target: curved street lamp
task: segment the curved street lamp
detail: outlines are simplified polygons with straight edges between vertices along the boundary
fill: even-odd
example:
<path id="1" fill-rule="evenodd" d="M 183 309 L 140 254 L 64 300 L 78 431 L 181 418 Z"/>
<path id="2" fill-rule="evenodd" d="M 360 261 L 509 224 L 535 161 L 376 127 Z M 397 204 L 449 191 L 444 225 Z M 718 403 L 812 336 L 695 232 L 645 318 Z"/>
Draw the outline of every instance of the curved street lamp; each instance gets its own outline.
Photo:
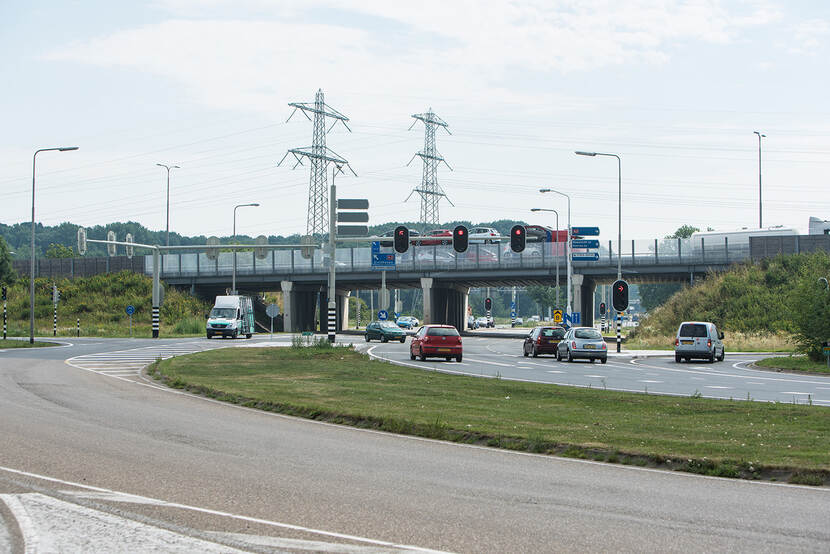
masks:
<path id="1" fill-rule="evenodd" d="M 234 207 L 233 228 L 233 237 L 234 245 L 236 242 L 236 210 L 240 207 L 257 207 L 261 205 L 258 203 L 250 203 L 246 204 L 237 205 Z M 236 295 L 236 279 L 237 257 L 237 251 L 235 248 L 233 251 L 233 262 L 232 285 L 232 294 Z"/>
<path id="2" fill-rule="evenodd" d="M 540 193 L 546 193 L 551 192 L 566 197 L 568 204 L 568 230 L 566 244 L 567 290 L 566 299 L 567 297 L 567 312 L 570 316 L 572 312 L 572 268 L 570 247 L 571 233 L 571 201 L 570 196 L 557 190 L 549 188 L 540 189 Z"/>
<path id="3" fill-rule="evenodd" d="M 34 280 L 35 278 L 35 187 L 36 165 L 36 158 L 38 153 L 46 151 L 71 151 L 80 149 L 76 146 L 70 147 L 59 147 L 39 149 L 34 152 L 33 160 L 32 197 L 31 245 L 30 258 L 30 344 L 34 344 L 34 314 L 35 292 Z"/>
<path id="4" fill-rule="evenodd" d="M 166 201 L 166 246 L 170 246 L 169 239 L 169 229 L 170 187 L 170 170 L 174 168 L 181 168 L 177 165 L 168 165 L 157 163 L 156 166 L 164 167 L 167 171 L 167 178 Z"/>

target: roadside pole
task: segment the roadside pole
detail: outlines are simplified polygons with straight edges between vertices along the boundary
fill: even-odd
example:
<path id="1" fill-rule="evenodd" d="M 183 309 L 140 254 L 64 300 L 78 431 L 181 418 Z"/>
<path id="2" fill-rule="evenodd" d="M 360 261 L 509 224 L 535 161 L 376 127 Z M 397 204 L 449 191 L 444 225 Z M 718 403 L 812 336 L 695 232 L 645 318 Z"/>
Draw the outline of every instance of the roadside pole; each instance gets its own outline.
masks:
<path id="1" fill-rule="evenodd" d="M 616 348 L 617 353 L 621 353 L 621 312 L 617 311 L 616 326 Z"/>
<path id="2" fill-rule="evenodd" d="M 57 322 L 57 316 L 58 294 L 58 290 L 55 284 L 53 282 L 53 336 L 56 336 Z"/>
<path id="3" fill-rule="evenodd" d="M 328 320 L 327 329 L 328 339 L 330 343 L 334 344 L 336 339 L 336 303 L 335 276 L 336 243 L 335 236 L 337 227 L 336 220 L 337 207 L 336 198 L 336 188 L 334 184 L 334 173 L 332 179 L 332 184 L 330 188 L 330 210 L 329 217 L 330 221 L 329 236 L 329 267 L 328 290 Z"/>
<path id="4" fill-rule="evenodd" d="M 160 295 L 159 249 L 157 247 L 153 249 L 153 272 L 152 295 L 152 338 L 159 338 L 159 317 Z"/>

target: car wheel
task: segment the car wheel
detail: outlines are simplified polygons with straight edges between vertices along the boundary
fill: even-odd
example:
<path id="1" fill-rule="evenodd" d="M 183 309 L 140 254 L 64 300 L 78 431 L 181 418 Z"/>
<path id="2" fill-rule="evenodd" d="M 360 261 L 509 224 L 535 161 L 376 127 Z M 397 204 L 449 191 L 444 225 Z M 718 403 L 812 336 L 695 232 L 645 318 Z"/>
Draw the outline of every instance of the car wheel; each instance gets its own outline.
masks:
<path id="1" fill-rule="evenodd" d="M 415 360 L 416 359 L 416 355 L 412 353 L 411 349 L 410 351 L 410 358 L 411 360 Z"/>
<path id="2" fill-rule="evenodd" d="M 383 343 L 387 343 L 388 341 L 388 337 L 384 335 L 382 335 L 381 338 L 381 342 Z"/>
<path id="3" fill-rule="evenodd" d="M 600 360 L 602 364 L 606 364 L 607 362 L 607 358 L 601 358 Z"/>
<path id="4" fill-rule="evenodd" d="M 452 358 L 453 357 L 448 356 L 446 358 L 445 356 L 445 361 L 449 362 Z"/>
<path id="5" fill-rule="evenodd" d="M 462 355 L 459 355 L 455 358 L 458 363 L 462 362 Z"/>
<path id="6" fill-rule="evenodd" d="M 710 363 L 714 363 L 715 359 L 715 353 L 713 348 L 713 351 L 709 353 L 708 358 L 708 362 Z"/>
<path id="7" fill-rule="evenodd" d="M 426 361 L 427 358 L 422 349 L 420 351 L 420 360 L 422 361 Z"/>
<path id="8" fill-rule="evenodd" d="M 719 362 L 722 362 L 724 360 L 725 356 L 725 349 L 722 348 L 720 356 L 717 358 Z"/>
<path id="9" fill-rule="evenodd" d="M 252 336 L 253 335 L 249 333 L 247 334 L 246 335 L 246 339 L 250 339 Z"/>
<path id="10" fill-rule="evenodd" d="M 675 361 L 676 363 L 680 363 L 682 362 L 682 358 L 679 354 L 675 354 Z"/>
<path id="11" fill-rule="evenodd" d="M 365 341 L 368 342 L 366 343 L 371 342 L 371 340 L 368 334 L 365 335 Z"/>
<path id="12" fill-rule="evenodd" d="M 556 356 L 556 360 L 559 362 L 563 361 L 562 360 L 561 354 L 559 350 L 557 348 Z"/>
<path id="13" fill-rule="evenodd" d="M 567 356 L 567 360 L 569 363 L 574 361 L 573 355 L 572 354 L 572 350 L 571 352 L 569 348 Z"/>
<path id="14" fill-rule="evenodd" d="M 526 347 L 523 346 L 523 353 L 524 357 L 528 357 L 529 355 L 528 351 L 527 351 Z"/>
<path id="15" fill-rule="evenodd" d="M 445 240 L 442 240 L 441 243 L 441 245 L 446 245 L 449 243 Z"/>
<path id="16" fill-rule="evenodd" d="M 535 347 L 536 346 L 532 347 L 532 357 L 536 358 L 538 357 L 538 353 Z"/>
<path id="17" fill-rule="evenodd" d="M 209 339 L 211 339 L 213 335 L 208 333 L 207 335 L 206 333 L 206 338 Z"/>
<path id="18" fill-rule="evenodd" d="M 405 343 L 406 337 L 404 336 L 402 337 L 401 337 L 400 341 L 402 344 Z"/>
<path id="19" fill-rule="evenodd" d="M 235 331 L 232 336 L 233 339 L 237 339 L 238 335 L 238 332 Z"/>

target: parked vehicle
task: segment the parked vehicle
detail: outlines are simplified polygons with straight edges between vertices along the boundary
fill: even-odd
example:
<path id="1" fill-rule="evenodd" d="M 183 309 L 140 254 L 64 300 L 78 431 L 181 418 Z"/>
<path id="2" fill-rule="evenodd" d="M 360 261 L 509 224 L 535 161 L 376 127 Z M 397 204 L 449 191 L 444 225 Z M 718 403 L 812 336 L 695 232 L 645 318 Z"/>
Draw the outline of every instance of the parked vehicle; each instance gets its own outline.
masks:
<path id="1" fill-rule="evenodd" d="M 419 244 L 422 245 L 439 245 L 437 244 L 446 245 L 452 243 L 452 231 L 448 229 L 438 229 L 429 231 L 419 239 Z"/>
<path id="2" fill-rule="evenodd" d="M 607 345 L 600 332 L 592 327 L 574 327 L 567 331 L 557 348 L 556 358 L 559 362 L 565 357 L 569 363 L 576 359 L 588 359 L 593 363 L 598 358 L 603 364 L 607 362 Z"/>
<path id="3" fill-rule="evenodd" d="M 247 296 L 216 296 L 215 304 L 208 317 L 206 325 L 206 336 L 209 340 L 215 335 L 226 337 L 237 338 L 238 334 L 250 339 L 254 331 L 254 316 L 252 299 Z"/>
<path id="4" fill-rule="evenodd" d="M 526 337 L 523 344 L 523 355 L 536 357 L 540 354 L 549 354 L 556 355 L 558 350 L 558 345 L 567 332 L 564 328 L 556 326 L 541 326 L 533 329 Z"/>
<path id="5" fill-rule="evenodd" d="M 490 319 L 489 321 L 487 317 L 484 316 L 476 318 L 476 323 L 478 328 L 487 328 L 491 326 L 490 323 Z"/>
<path id="6" fill-rule="evenodd" d="M 365 339 L 367 343 L 373 340 L 379 340 L 384 343 L 390 340 L 397 340 L 403 344 L 406 339 L 406 332 L 394 322 L 390 321 L 374 321 L 366 325 L 365 332 Z"/>
<path id="7" fill-rule="evenodd" d="M 424 361 L 429 357 L 444 357 L 448 362 L 454 357 L 457 362 L 461 362 L 463 354 L 461 337 L 455 327 L 447 325 L 424 325 L 416 332 L 410 344 L 410 359 L 414 361 L 417 357 Z"/>
<path id="8" fill-rule="evenodd" d="M 419 320 L 413 316 L 401 316 L 396 321 L 397 325 L 403 329 L 411 329 L 419 325 Z"/>
<path id="9" fill-rule="evenodd" d="M 722 341 L 724 334 L 718 331 L 715 325 L 710 322 L 682 322 L 678 329 L 675 342 L 675 360 L 678 364 L 684 359 L 689 362 L 692 358 L 699 358 L 706 359 L 711 363 L 716 360 L 723 361 L 725 356 L 725 350 Z"/>
<path id="10" fill-rule="evenodd" d="M 496 243 L 500 242 L 500 233 L 494 229 L 485 227 L 475 227 L 469 230 L 469 244 L 480 243 Z"/>

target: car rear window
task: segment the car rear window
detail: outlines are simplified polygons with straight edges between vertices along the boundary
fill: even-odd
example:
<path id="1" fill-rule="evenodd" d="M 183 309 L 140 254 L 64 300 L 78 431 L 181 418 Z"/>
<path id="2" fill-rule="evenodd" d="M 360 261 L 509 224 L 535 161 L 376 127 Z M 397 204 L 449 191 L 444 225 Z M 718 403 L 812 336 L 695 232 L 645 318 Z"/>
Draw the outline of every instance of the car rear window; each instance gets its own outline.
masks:
<path id="1" fill-rule="evenodd" d="M 583 339 L 602 339 L 602 336 L 600 332 L 594 329 L 578 329 L 574 331 L 575 338 Z"/>
<path id="2" fill-rule="evenodd" d="M 684 337 L 707 337 L 707 330 L 705 325 L 699 324 L 683 324 L 680 329 L 679 336 Z"/>
<path id="3" fill-rule="evenodd" d="M 565 329 L 546 328 L 541 331 L 542 336 L 546 337 L 561 338 L 565 335 Z"/>
<path id="4" fill-rule="evenodd" d="M 428 336 L 459 336 L 459 334 L 455 328 L 435 327 L 437 328 L 430 328 L 427 333 Z"/>

